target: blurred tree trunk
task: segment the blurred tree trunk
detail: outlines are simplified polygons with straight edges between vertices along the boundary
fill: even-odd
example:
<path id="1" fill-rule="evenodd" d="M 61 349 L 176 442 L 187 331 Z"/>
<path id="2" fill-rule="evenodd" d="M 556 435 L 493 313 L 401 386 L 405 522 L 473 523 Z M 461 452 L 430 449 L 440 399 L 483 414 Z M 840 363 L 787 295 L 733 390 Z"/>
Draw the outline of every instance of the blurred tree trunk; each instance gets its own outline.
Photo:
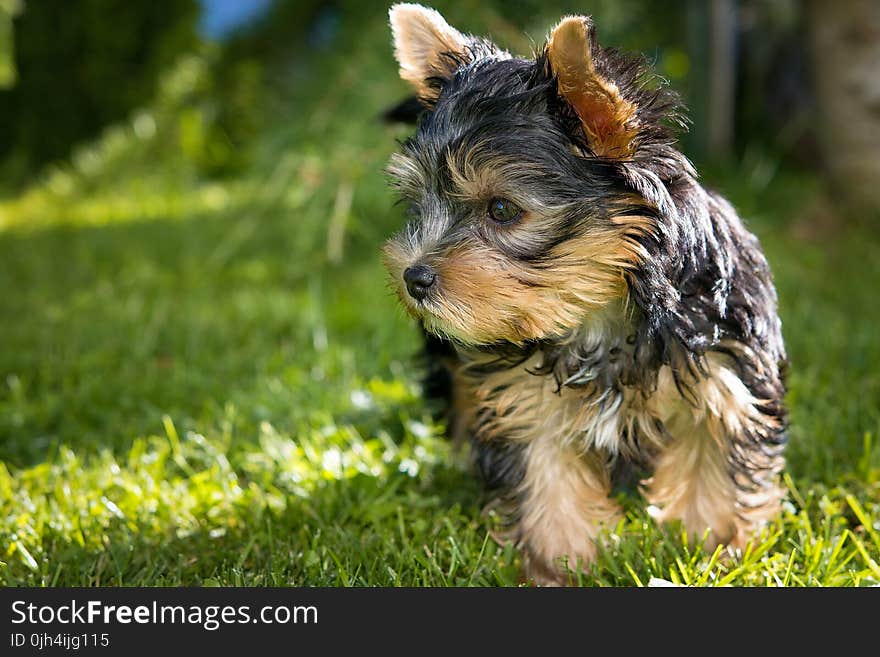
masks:
<path id="1" fill-rule="evenodd" d="M 734 136 L 734 123 L 736 64 L 737 9 L 735 0 L 712 0 L 710 7 L 710 45 L 711 49 L 709 89 L 708 155 L 714 159 L 727 159 L 731 156 Z"/>
<path id="2" fill-rule="evenodd" d="M 729 159 L 733 150 L 737 61 L 736 45 L 738 25 L 737 12 L 737 0 L 689 0 L 687 7 L 687 34 L 691 68 L 688 104 L 693 127 L 687 139 L 688 149 L 697 160 L 723 161 Z"/>
<path id="3" fill-rule="evenodd" d="M 690 155 L 699 165 L 706 159 L 708 150 L 708 141 L 710 68 L 710 50 L 707 35 L 709 31 L 709 5 L 703 0 L 688 0 L 686 13 L 687 27 L 686 31 L 690 68 L 688 79 L 688 113 L 692 123 L 690 130 L 685 134 L 685 142 Z"/>
<path id="4" fill-rule="evenodd" d="M 807 10 L 812 60 L 811 64 L 819 114 L 818 131 L 826 168 L 838 199 L 854 209 L 880 209 L 880 3 L 876 0 L 807 0 Z"/>
<path id="5" fill-rule="evenodd" d="M 0 89 L 10 88 L 16 83 L 16 71 L 14 57 L 13 19 L 21 10 L 21 0 L 0 0 Z"/>

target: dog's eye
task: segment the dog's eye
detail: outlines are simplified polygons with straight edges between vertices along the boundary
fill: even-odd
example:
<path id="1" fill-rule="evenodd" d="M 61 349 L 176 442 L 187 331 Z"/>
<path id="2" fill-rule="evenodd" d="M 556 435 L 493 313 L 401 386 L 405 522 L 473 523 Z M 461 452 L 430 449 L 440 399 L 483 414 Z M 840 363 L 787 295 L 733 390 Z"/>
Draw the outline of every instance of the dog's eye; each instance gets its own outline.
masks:
<path id="1" fill-rule="evenodd" d="M 511 201 L 503 198 L 496 197 L 489 202 L 488 209 L 488 214 L 492 220 L 500 224 L 508 224 L 520 218 L 523 213 L 523 209 Z"/>

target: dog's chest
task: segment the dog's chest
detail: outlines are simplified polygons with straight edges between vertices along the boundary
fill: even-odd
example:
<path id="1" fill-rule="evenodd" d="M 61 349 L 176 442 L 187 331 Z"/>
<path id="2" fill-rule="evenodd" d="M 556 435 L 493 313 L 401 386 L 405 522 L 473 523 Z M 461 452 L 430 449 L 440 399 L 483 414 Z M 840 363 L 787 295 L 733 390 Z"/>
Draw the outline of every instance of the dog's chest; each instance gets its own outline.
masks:
<path id="1" fill-rule="evenodd" d="M 681 397 L 668 373 L 661 371 L 656 385 L 649 394 L 636 386 L 625 384 L 626 365 L 619 360 L 627 354 L 614 354 L 608 359 L 585 360 L 584 367 L 572 372 L 568 384 L 560 386 L 553 374 L 536 374 L 544 362 L 545 355 L 537 353 L 520 365 L 475 377 L 466 377 L 477 408 L 477 434 L 479 438 L 523 442 L 549 439 L 578 450 L 599 449 L 614 454 L 621 452 L 631 454 L 639 450 L 639 440 L 654 442 L 663 438 L 656 434 L 671 411 L 681 405 Z"/>

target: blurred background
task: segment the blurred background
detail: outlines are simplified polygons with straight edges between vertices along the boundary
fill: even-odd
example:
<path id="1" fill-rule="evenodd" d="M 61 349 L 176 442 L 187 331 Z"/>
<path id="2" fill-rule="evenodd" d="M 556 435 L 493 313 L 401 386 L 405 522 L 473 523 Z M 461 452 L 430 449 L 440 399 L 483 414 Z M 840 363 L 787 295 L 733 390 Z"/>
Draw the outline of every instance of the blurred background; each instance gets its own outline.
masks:
<path id="1" fill-rule="evenodd" d="M 0 7 L 0 167 L 3 195 L 8 197 L 71 160 L 93 159 L 83 153 L 102 136 L 121 152 L 124 126 L 130 124 L 140 142 L 161 141 L 165 153 L 176 145 L 186 172 L 207 179 L 231 175 L 249 165 L 269 129 L 265 120 L 293 117 L 282 108 L 317 116 L 335 108 L 297 103 L 296 94 L 338 58 L 351 57 L 383 22 L 384 4 L 307 0 L 177 0 L 167 3 L 74 0 L 62 10 L 51 3 L 2 0 Z M 701 164 L 769 158 L 767 166 L 800 166 L 823 175 L 848 202 L 877 205 L 880 80 L 877 71 L 879 6 L 869 0 L 847 0 L 839 4 L 805 0 L 681 0 L 672 4 L 653 0 L 560 2 L 519 1 L 514 3 L 464 2 L 436 4 L 469 30 L 489 32 L 513 51 L 528 52 L 541 43 L 549 25 L 562 13 L 582 12 L 595 15 L 603 43 L 643 52 L 686 99 L 694 127 L 684 140 L 685 150 Z M 387 38 L 373 42 L 377 69 L 362 93 L 400 94 L 389 73 Z M 323 80 L 325 84 L 347 85 L 345 80 Z M 368 67 L 368 62 L 350 60 L 350 65 Z"/>
<path id="2" fill-rule="evenodd" d="M 0 504 L 0 531 L 9 581 L 95 583 L 98 566 L 84 579 L 59 579 L 52 563 L 132 537 L 205 535 L 207 541 L 242 529 L 260 509 L 278 509 L 328 482 L 399 473 L 426 487 L 425 471 L 448 501 L 478 499 L 470 478 L 425 465 L 444 462 L 440 428 L 421 404 L 413 360 L 419 337 L 388 291 L 379 259 L 380 244 L 404 222 L 382 173 L 388 157 L 410 128 L 383 125 L 378 116 L 409 93 L 393 61 L 386 3 L 331 0 L 0 0 Z M 643 52 L 686 101 L 693 126 L 681 142 L 708 184 L 729 196 L 765 247 L 776 277 L 791 365 L 792 444 L 789 453 L 791 473 L 807 490 L 851 478 L 867 485 L 879 479 L 880 351 L 876 297 L 880 276 L 880 4 L 874 0 L 601 0 L 557 1 L 437 0 L 431 4 L 460 30 L 489 36 L 514 53 L 531 54 L 563 13 L 592 14 L 601 44 Z M 211 566 L 180 566 L 181 581 L 200 581 Z M 174 482 L 172 491 L 147 482 Z"/>

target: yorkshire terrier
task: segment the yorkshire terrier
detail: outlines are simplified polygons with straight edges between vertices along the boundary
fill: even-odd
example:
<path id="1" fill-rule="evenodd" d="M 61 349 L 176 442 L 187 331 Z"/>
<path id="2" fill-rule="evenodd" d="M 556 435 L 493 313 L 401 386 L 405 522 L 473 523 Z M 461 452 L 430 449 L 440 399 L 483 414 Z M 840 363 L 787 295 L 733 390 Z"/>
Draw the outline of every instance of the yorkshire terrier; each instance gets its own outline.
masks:
<path id="1" fill-rule="evenodd" d="M 602 528 L 613 528 L 622 514 L 611 494 L 614 473 L 626 462 L 651 471 L 640 487 L 657 521 L 679 520 L 692 540 L 743 548 L 757 530 L 779 512 L 783 491 L 779 481 L 786 435 L 783 371 L 785 354 L 771 273 L 757 241 L 724 198 L 702 187 L 690 162 L 675 147 L 675 132 L 685 123 L 678 97 L 653 76 L 643 60 L 598 45 L 590 17 L 566 16 L 553 29 L 544 48 L 533 58 L 517 58 L 485 39 L 460 33 L 431 8 L 397 3 L 389 12 L 400 76 L 412 85 L 422 108 L 416 132 L 393 157 L 388 170 L 409 209 L 410 223 L 384 246 L 385 263 L 404 307 L 424 328 L 435 377 L 428 391 L 448 396 L 448 428 L 454 438 L 471 440 L 476 463 L 488 489 L 507 511 L 513 539 L 522 550 L 525 576 L 538 584 L 565 584 L 573 568 L 588 566 L 596 555 Z"/>

